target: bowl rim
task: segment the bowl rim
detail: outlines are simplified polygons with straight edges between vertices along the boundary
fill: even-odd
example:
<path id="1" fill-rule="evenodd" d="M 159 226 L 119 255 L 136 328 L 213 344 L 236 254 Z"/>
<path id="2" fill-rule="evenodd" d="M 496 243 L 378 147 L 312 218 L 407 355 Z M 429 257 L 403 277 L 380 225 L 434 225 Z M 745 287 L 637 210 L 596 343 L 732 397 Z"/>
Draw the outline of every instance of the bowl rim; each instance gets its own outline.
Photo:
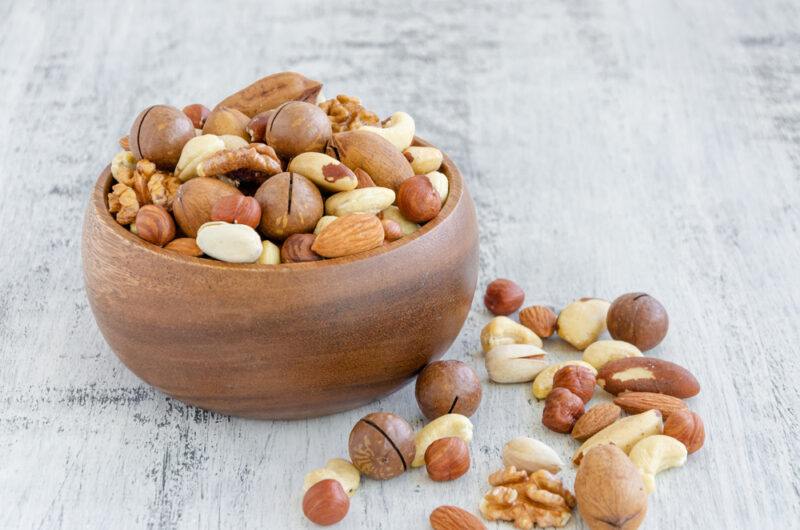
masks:
<path id="1" fill-rule="evenodd" d="M 448 177 L 449 185 L 448 196 L 438 215 L 412 234 L 362 253 L 310 262 L 270 264 L 248 263 L 230 263 L 203 257 L 195 257 L 168 250 L 143 240 L 118 223 L 108 209 L 107 197 L 113 181 L 109 163 L 101 172 L 92 191 L 91 204 L 96 217 L 102 225 L 108 228 L 123 242 L 140 247 L 141 249 L 161 258 L 218 269 L 227 269 L 247 271 L 271 272 L 285 270 L 311 270 L 363 261 L 381 256 L 399 248 L 412 244 L 421 239 L 428 239 L 445 222 L 460 204 L 465 193 L 465 188 L 462 174 L 445 152 L 441 150 L 443 157 L 442 165 L 438 170 Z M 415 136 L 411 146 L 435 147 L 421 138 Z"/>

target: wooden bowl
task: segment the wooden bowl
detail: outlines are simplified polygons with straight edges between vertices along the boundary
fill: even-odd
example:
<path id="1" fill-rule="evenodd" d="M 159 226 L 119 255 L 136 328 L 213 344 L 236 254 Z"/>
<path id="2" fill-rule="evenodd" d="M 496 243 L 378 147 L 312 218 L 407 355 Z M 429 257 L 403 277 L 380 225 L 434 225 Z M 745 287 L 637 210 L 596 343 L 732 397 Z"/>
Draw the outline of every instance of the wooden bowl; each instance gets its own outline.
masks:
<path id="1" fill-rule="evenodd" d="M 112 181 L 108 167 L 99 176 L 85 215 L 82 242 L 82 259 L 87 295 L 100 330 L 115 353 L 130 370 L 154 387 L 184 402 L 221 413 L 257 418 L 280 419 L 312 417 L 354 408 L 388 394 L 407 384 L 424 365 L 442 355 L 459 333 L 470 308 L 476 285 L 478 261 L 478 233 L 474 206 L 456 166 L 445 155 L 442 172 L 450 178 L 449 196 L 439 216 L 410 236 L 365 253 L 337 259 L 283 265 L 231 264 L 181 255 L 146 243 L 118 224 L 107 211 L 107 197 Z"/>

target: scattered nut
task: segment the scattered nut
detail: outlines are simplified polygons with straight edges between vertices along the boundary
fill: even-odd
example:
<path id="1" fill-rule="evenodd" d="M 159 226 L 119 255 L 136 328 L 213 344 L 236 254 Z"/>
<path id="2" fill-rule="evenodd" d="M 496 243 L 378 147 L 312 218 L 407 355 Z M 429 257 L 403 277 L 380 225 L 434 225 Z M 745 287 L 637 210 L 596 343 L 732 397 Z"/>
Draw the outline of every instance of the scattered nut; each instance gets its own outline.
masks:
<path id="1" fill-rule="evenodd" d="M 316 524 L 324 526 L 336 524 L 344 518 L 349 510 L 350 500 L 339 482 L 333 479 L 325 479 L 314 484 L 305 494 L 303 500 L 303 512 L 308 519 Z"/>
<path id="2" fill-rule="evenodd" d="M 486 353 L 497 346 L 508 344 L 530 344 L 541 348 L 543 344 L 540 338 L 529 329 L 504 316 L 497 316 L 490 321 L 482 330 L 480 334 L 482 350 Z"/>
<path id="3" fill-rule="evenodd" d="M 569 520 L 576 502 L 574 497 L 562 484 L 560 480 L 545 469 L 541 469 L 529 475 L 524 471 L 518 471 L 512 466 L 494 473 L 488 478 L 492 489 L 486 493 L 480 505 L 480 510 L 485 519 L 492 521 L 498 520 L 513 522 L 518 529 L 531 530 L 534 526 L 545 527 L 563 527 Z"/>
<path id="4" fill-rule="evenodd" d="M 685 445 L 689 454 L 696 452 L 703 446 L 705 437 L 704 426 L 703 421 L 697 413 L 686 410 L 679 410 L 672 413 L 666 420 L 664 424 L 663 434 L 673 437 Z"/>
<path id="5" fill-rule="evenodd" d="M 595 374 L 597 373 L 592 366 L 582 361 L 565 361 L 560 363 L 550 364 L 537 375 L 532 384 L 532 393 L 535 398 L 540 400 L 545 399 L 553 388 L 553 380 L 556 373 L 563 367 L 572 365 L 585 367 Z"/>
<path id="6" fill-rule="evenodd" d="M 274 148 L 279 156 L 286 159 L 308 152 L 322 152 L 331 138 L 332 132 L 331 125 L 325 112 L 314 104 L 301 101 L 290 101 L 278 107 L 271 116 L 266 126 L 265 136 L 267 144 Z"/>
<path id="7" fill-rule="evenodd" d="M 441 151 L 433 147 L 411 146 L 402 152 L 411 165 L 412 169 L 416 175 L 424 175 L 438 170 L 442 164 L 443 156 Z"/>
<path id="8" fill-rule="evenodd" d="M 450 437 L 457 437 L 468 443 L 472 440 L 473 425 L 467 417 L 460 414 L 451 413 L 439 417 L 433 420 L 419 431 L 414 438 L 414 442 L 416 449 L 416 455 L 413 459 L 411 467 L 419 467 L 423 465 L 425 453 L 430 445 L 438 439 Z"/>
<path id="9" fill-rule="evenodd" d="M 567 389 L 558 387 L 560 388 L 553 388 L 546 399 L 542 419 L 542 424 L 551 430 L 562 433 L 570 433 L 577 420 L 584 414 L 584 403 L 582 399 Z"/>
<path id="10" fill-rule="evenodd" d="M 432 480 L 437 482 L 454 480 L 462 476 L 469 470 L 470 464 L 470 458 L 468 446 L 461 438 L 455 437 L 449 437 L 436 440 L 426 449 L 424 456 L 425 465 L 429 476 Z"/>
<path id="11" fill-rule="evenodd" d="M 176 233 L 175 224 L 172 217 L 164 208 L 151 204 L 140 207 L 136 216 L 136 226 L 137 234 L 140 238 L 153 244 L 162 247 L 174 239 Z"/>
<path id="12" fill-rule="evenodd" d="M 351 464 L 348 460 L 337 458 L 328 461 L 324 468 L 319 468 L 307 473 L 304 479 L 304 492 L 309 490 L 313 485 L 322 480 L 329 479 L 337 480 L 350 498 L 354 495 L 360 484 L 360 473 L 356 467 Z"/>
<path id="13" fill-rule="evenodd" d="M 214 203 L 211 212 L 211 219 L 214 221 L 222 221 L 230 223 L 244 224 L 253 228 L 258 227 L 261 219 L 261 208 L 257 201 L 252 197 L 247 197 L 240 195 L 230 195 L 221 198 Z"/>
<path id="14" fill-rule="evenodd" d="M 584 404 L 589 402 L 593 396 L 595 385 L 595 373 L 589 369 L 579 365 L 568 365 L 559 369 L 553 376 L 553 388 L 564 388 L 571 391 L 575 395 L 582 399 Z"/>
<path id="15" fill-rule="evenodd" d="M 199 257 L 203 255 L 203 251 L 198 247 L 194 238 L 177 238 L 166 244 L 164 248 L 178 253 L 193 257 Z"/>
<path id="16" fill-rule="evenodd" d="M 407 149 L 412 143 L 415 132 L 415 124 L 413 118 L 405 112 L 396 112 L 384 123 L 383 127 L 372 126 L 370 125 L 362 126 L 358 131 L 367 131 L 380 136 L 389 141 L 395 148 L 401 152 Z"/>
<path id="17" fill-rule="evenodd" d="M 629 357 L 606 363 L 598 372 L 597 383 L 601 388 L 614 395 L 627 391 L 638 392 L 653 392 L 666 394 L 681 398 L 687 398 L 692 397 L 699 393 L 701 387 L 695 377 L 686 369 L 674 363 L 659 359 L 643 357 Z"/>
<path id="18" fill-rule="evenodd" d="M 642 357 L 641 351 L 633 345 L 623 341 L 615 340 L 600 340 L 588 346 L 584 351 L 582 359 L 590 364 L 598 370 L 608 362 L 619 359 L 629 357 Z"/>
<path id="19" fill-rule="evenodd" d="M 182 112 L 176 108 L 165 105 L 154 105 L 141 112 L 134 122 L 129 135 L 131 151 L 138 160 L 145 159 L 149 160 L 156 164 L 158 168 L 166 170 L 173 170 L 177 163 L 184 145 L 195 136 L 195 131 L 192 121 Z"/>
<path id="20" fill-rule="evenodd" d="M 496 315 L 508 315 L 519 309 L 523 302 L 525 295 L 523 290 L 514 282 L 510 280 L 501 278 L 493 281 L 487 286 L 484 297 L 484 302 L 488 310 Z"/>
<path id="21" fill-rule="evenodd" d="M 687 405 L 681 399 L 665 394 L 646 392 L 623 392 L 614 399 L 614 403 L 620 407 L 628 414 L 637 414 L 652 409 L 659 410 L 665 420 L 669 418 L 676 411 L 688 409 Z"/>
<path id="22" fill-rule="evenodd" d="M 640 414 L 623 418 L 598 432 L 583 443 L 574 454 L 572 460 L 576 464 L 580 464 L 581 460 L 590 449 L 602 445 L 611 443 L 617 446 L 627 454 L 636 442 L 647 436 L 661 434 L 663 426 L 660 412 L 656 410 L 651 410 Z"/>
<path id="23" fill-rule="evenodd" d="M 642 474 L 645 488 L 648 493 L 655 491 L 655 475 L 664 470 L 674 467 L 680 467 L 686 462 L 687 450 L 684 444 L 672 437 L 663 435 L 653 435 L 644 438 L 635 444 L 629 454 L 630 459 Z"/>
<path id="24" fill-rule="evenodd" d="M 517 437 L 506 443 L 502 451 L 503 463 L 506 468 L 513 466 L 517 469 L 532 473 L 544 468 L 551 473 L 557 473 L 563 466 L 563 462 L 555 451 L 547 445 L 540 441 L 529 437 Z"/>
<path id="25" fill-rule="evenodd" d="M 622 412 L 620 407 L 612 403 L 602 403 L 591 408 L 580 417 L 574 426 L 571 433 L 572 437 L 579 441 L 585 441 L 600 431 L 617 421 L 620 417 Z"/>
<path id="26" fill-rule="evenodd" d="M 468 417 L 473 415 L 479 406 L 482 395 L 482 389 L 478 376 L 472 368 L 463 362 L 455 360 L 446 360 L 431 362 L 421 371 L 416 381 L 415 396 L 421 411 L 430 421 L 446 414 L 456 413 Z"/>
<path id="27" fill-rule="evenodd" d="M 280 261 L 283 263 L 294 263 L 316 261 L 321 260 L 322 256 L 311 250 L 317 237 L 313 234 L 292 234 L 283 242 L 280 248 Z"/>
<path id="28" fill-rule="evenodd" d="M 267 265 L 276 265 L 281 263 L 280 248 L 269 240 L 262 240 L 262 251 L 256 263 Z"/>
<path id="29" fill-rule="evenodd" d="M 611 305 L 608 311 L 607 323 L 609 332 L 614 339 L 622 340 L 634 345 L 642 351 L 650 350 L 659 344 L 667 334 L 669 323 L 667 312 L 658 300 L 645 293 L 628 293 L 617 298 Z"/>
<path id="30" fill-rule="evenodd" d="M 207 119 L 211 112 L 208 108 L 201 104 L 197 103 L 186 106 L 182 109 L 183 113 L 191 120 L 195 129 L 202 129 Z"/>
<path id="31" fill-rule="evenodd" d="M 543 339 L 552 336 L 556 328 L 557 316 L 551 308 L 544 306 L 531 306 L 521 310 L 519 314 L 520 323 L 533 331 L 538 336 Z"/>
<path id="32" fill-rule="evenodd" d="M 377 480 L 386 480 L 402 474 L 408 468 L 411 461 L 417 462 L 416 456 L 419 452 L 415 447 L 419 447 L 415 441 L 412 427 L 402 418 L 390 413 L 381 412 L 370 414 L 358 421 L 350 433 L 349 444 L 349 454 L 354 466 L 364 475 Z M 419 455 L 419 463 L 416 467 L 422 464 L 428 443 Z"/>
<path id="33" fill-rule="evenodd" d="M 349 191 L 336 193 L 330 196 L 325 202 L 325 214 L 332 215 L 341 216 L 352 213 L 359 213 L 376 214 L 387 208 L 395 199 L 395 194 L 390 188 L 376 187 L 361 188 Z"/>
<path id="34" fill-rule="evenodd" d="M 219 136 L 222 135 L 231 135 L 240 137 L 246 140 L 250 140 L 250 135 L 247 133 L 246 128 L 250 120 L 248 116 L 235 108 L 223 107 L 216 107 L 208 116 L 203 127 L 203 135 L 211 134 Z"/>
<path id="35" fill-rule="evenodd" d="M 242 224 L 233 224 L 215 221 L 202 224 L 197 233 L 196 242 L 205 254 L 221 261 L 232 263 L 254 263 L 259 257 L 263 249 L 260 238 L 255 230 L 249 226 Z"/>
<path id="36" fill-rule="evenodd" d="M 593 298 L 583 298 L 570 304 L 560 312 L 557 322 L 557 331 L 560 337 L 579 350 L 583 350 L 598 339 L 601 334 L 606 330 L 606 316 L 610 303 L 604 300 Z"/>
<path id="37" fill-rule="evenodd" d="M 433 530 L 487 530 L 484 524 L 476 517 L 470 513 L 460 508 L 453 506 L 445 505 L 437 508 L 430 514 L 429 521 Z"/>
<path id="38" fill-rule="evenodd" d="M 424 175 L 416 175 L 404 181 L 399 187 L 397 193 L 397 203 L 400 210 L 404 217 L 414 222 L 421 223 L 426 222 L 432 219 L 439 213 L 442 203 L 441 198 L 430 180 Z"/>
<path id="39" fill-rule="evenodd" d="M 549 364 L 544 358 L 546 354 L 542 349 L 530 344 L 504 344 L 496 346 L 487 352 L 485 356 L 486 369 L 490 379 L 497 383 L 518 383 L 531 381 Z"/>

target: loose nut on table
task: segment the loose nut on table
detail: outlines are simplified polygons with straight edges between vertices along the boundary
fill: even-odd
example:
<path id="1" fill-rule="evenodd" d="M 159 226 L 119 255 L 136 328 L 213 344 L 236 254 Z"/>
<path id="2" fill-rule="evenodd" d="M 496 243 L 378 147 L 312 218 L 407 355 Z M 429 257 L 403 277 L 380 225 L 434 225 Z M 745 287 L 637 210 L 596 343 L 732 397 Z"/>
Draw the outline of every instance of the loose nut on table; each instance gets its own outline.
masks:
<path id="1" fill-rule="evenodd" d="M 205 223 L 211 221 L 211 213 L 213 206 L 219 199 L 231 195 L 243 195 L 238 189 L 217 179 L 205 177 L 199 177 L 186 182 L 179 187 L 173 202 L 173 213 L 177 224 L 185 235 L 192 237 L 196 237 L 199 227 Z"/>
<path id="2" fill-rule="evenodd" d="M 414 442 L 416 450 L 416 455 L 413 459 L 411 467 L 419 467 L 423 465 L 425 452 L 430 445 L 435 441 L 442 438 L 453 437 L 459 437 L 465 442 L 469 443 L 472 439 L 473 427 L 469 419 L 465 416 L 458 414 L 446 414 L 430 422 L 419 431 L 414 438 Z"/>
<path id="3" fill-rule="evenodd" d="M 246 225 L 221 222 L 210 222 L 202 225 L 198 231 L 196 241 L 197 245 L 205 254 L 218 260 L 233 263 L 254 263 L 259 257 L 263 249 L 260 237 L 254 229 Z"/>
<path id="4" fill-rule="evenodd" d="M 156 164 L 159 169 L 168 170 L 173 170 L 177 163 L 184 145 L 195 136 L 195 129 L 191 120 L 179 109 L 166 105 L 154 105 L 141 112 L 134 122 L 129 135 L 130 141 L 130 150 L 138 160 L 147 159 Z"/>
<path id="5" fill-rule="evenodd" d="M 542 424 L 549 429 L 561 433 L 570 433 L 577 420 L 584 414 L 584 403 L 581 398 L 565 388 L 553 388 L 546 399 L 542 417 Z"/>
<path id="6" fill-rule="evenodd" d="M 411 221 L 419 223 L 427 222 L 435 217 L 439 212 L 441 208 L 442 202 L 441 198 L 428 177 L 424 175 L 416 175 L 404 181 L 399 187 L 397 193 L 397 204 L 403 216 Z"/>
<path id="7" fill-rule="evenodd" d="M 527 529 L 535 527 L 564 527 L 571 517 L 572 510 L 575 506 L 575 499 L 570 491 L 565 488 L 560 479 L 543 468 L 529 475 L 524 471 L 518 470 L 512 466 L 500 470 L 490 475 L 488 481 L 492 488 L 485 495 L 480 504 L 480 510 L 485 519 L 492 521 L 499 520 L 513 522 L 516 528 Z"/>
<path id="8" fill-rule="evenodd" d="M 639 392 L 653 392 L 666 394 L 680 398 L 690 398 L 700 393 L 700 387 L 696 378 L 686 369 L 674 363 L 660 359 L 645 357 L 630 357 L 608 362 L 598 371 L 597 384 L 609 393 L 616 395 L 626 391 Z"/>
<path id="9" fill-rule="evenodd" d="M 202 129 L 207 119 L 211 112 L 211 110 L 201 104 L 196 103 L 185 106 L 182 110 L 185 115 L 191 120 L 195 129 Z"/>
<path id="10" fill-rule="evenodd" d="M 388 141 L 376 134 L 361 129 L 334 134 L 326 150 L 328 155 L 338 159 L 356 173 L 359 168 L 366 172 L 377 186 L 384 187 L 396 191 L 405 179 L 411 178 L 414 174 L 409 163 L 399 150 Z"/>
<path id="11" fill-rule="evenodd" d="M 358 186 L 358 180 L 353 171 L 339 161 L 323 153 L 311 152 L 305 152 L 293 158 L 289 164 L 287 170 L 303 175 L 324 190 L 331 192 L 351 191 Z"/>
<path id="12" fill-rule="evenodd" d="M 468 446 L 461 438 L 455 437 L 449 437 L 435 440 L 426 450 L 424 457 L 427 472 L 431 480 L 439 482 L 454 480 L 462 476 L 469 470 L 470 464 L 470 458 Z"/>
<path id="13" fill-rule="evenodd" d="M 703 445 L 705 436 L 703 421 L 697 413 L 686 410 L 680 410 L 672 413 L 666 420 L 664 426 L 663 433 L 676 439 L 685 445 L 689 454 L 693 453 L 700 449 Z"/>
<path id="14" fill-rule="evenodd" d="M 589 402 L 594 394 L 595 384 L 595 374 L 591 369 L 578 365 L 569 365 L 561 368 L 554 374 L 552 388 L 564 388 L 571 391 L 575 395 L 582 399 L 584 404 Z"/>
<path id="15" fill-rule="evenodd" d="M 348 496 L 352 497 L 360 484 L 360 473 L 356 467 L 351 464 L 348 460 L 337 458 L 328 461 L 324 467 L 313 470 L 305 475 L 303 488 L 305 492 L 318 482 L 327 479 L 335 479 L 341 484 Z"/>
<path id="16" fill-rule="evenodd" d="M 275 265 L 280 264 L 281 260 L 280 251 L 280 247 L 268 240 L 262 240 L 262 251 L 256 263 L 267 265 Z"/>
<path id="17" fill-rule="evenodd" d="M 305 177 L 295 173 L 285 172 L 276 175 L 268 179 L 259 187 L 254 196 L 262 208 L 262 217 L 259 226 L 259 231 L 266 236 L 278 240 L 282 240 L 293 234 L 312 232 L 323 213 L 323 202 L 319 189 L 309 180 Z"/>
<path id="18" fill-rule="evenodd" d="M 542 339 L 550 337 L 555 332 L 557 317 L 553 310 L 549 307 L 536 305 L 524 308 L 519 313 L 519 317 L 520 323 L 530 329 Z"/>
<path id="19" fill-rule="evenodd" d="M 530 473 L 543 469 L 555 474 L 562 468 L 563 462 L 555 451 L 547 445 L 540 441 L 529 437 L 517 437 L 506 443 L 502 451 L 503 463 L 506 468 L 512 466 Z"/>
<path id="20" fill-rule="evenodd" d="M 598 339 L 601 334 L 606 330 L 606 316 L 610 303 L 604 300 L 593 298 L 583 298 L 571 303 L 560 312 L 557 321 L 557 331 L 559 336 L 578 350 L 583 350 Z"/>
<path id="21" fill-rule="evenodd" d="M 140 208 L 137 214 L 135 223 L 138 237 L 158 246 L 163 246 L 174 239 L 176 232 L 175 225 L 172 217 L 164 208 L 152 204 L 148 204 Z"/>
<path id="22" fill-rule="evenodd" d="M 410 146 L 402 152 L 411 165 L 413 172 L 418 175 L 427 174 L 438 170 L 442 164 L 443 158 L 442 152 L 434 147 Z"/>
<path id="23" fill-rule="evenodd" d="M 440 198 L 441 204 L 443 206 L 449 194 L 449 180 L 446 175 L 438 171 L 435 171 L 424 174 L 430 181 Z"/>
<path id="24" fill-rule="evenodd" d="M 305 493 L 302 505 L 305 516 L 316 524 L 324 526 L 336 524 L 344 518 L 349 510 L 350 500 L 339 482 L 333 479 L 325 479 L 316 483 Z"/>
<path id="25" fill-rule="evenodd" d="M 455 360 L 446 360 L 431 362 L 422 370 L 417 378 L 415 388 L 415 397 L 422 412 L 430 421 L 446 414 L 454 413 L 469 417 L 473 415 L 481 402 L 482 390 L 479 378 L 473 369 L 465 363 Z"/>
<path id="26" fill-rule="evenodd" d="M 613 360 L 629 357 L 642 357 L 641 351 L 633 345 L 623 341 L 617 340 L 599 340 L 588 346 L 584 351 L 582 359 L 592 365 L 598 370 L 607 363 Z"/>
<path id="27" fill-rule="evenodd" d="M 495 347 L 500 345 L 511 344 L 530 344 L 541 348 L 543 344 L 540 338 L 529 329 L 504 316 L 497 316 L 491 320 L 482 330 L 480 335 L 482 348 L 485 354 Z"/>
<path id="28" fill-rule="evenodd" d="M 498 383 L 518 383 L 531 381 L 549 364 L 545 359 L 546 351 L 530 344 L 504 344 L 496 346 L 487 352 L 485 356 L 485 363 L 487 372 L 491 380 Z"/>
<path id="29" fill-rule="evenodd" d="M 476 517 L 470 513 L 458 507 L 445 505 L 437 508 L 430 514 L 429 521 L 433 530 L 486 530 L 485 525 Z"/>
<path id="30" fill-rule="evenodd" d="M 575 465 L 580 464 L 582 458 L 588 451 L 595 447 L 606 444 L 614 444 L 627 454 L 636 442 L 647 436 L 662 433 L 663 425 L 660 411 L 651 410 L 640 414 L 623 418 L 598 432 L 583 443 L 574 454 L 572 460 Z"/>
<path id="31" fill-rule="evenodd" d="M 509 315 L 521 307 L 525 297 L 524 291 L 513 281 L 501 278 L 493 281 L 488 284 L 484 295 L 484 302 L 487 308 L 491 312 L 495 315 Z"/>
<path id="32" fill-rule="evenodd" d="M 261 208 L 257 201 L 252 197 L 247 197 L 239 195 L 230 195 L 217 200 L 214 204 L 211 211 L 211 219 L 214 221 L 222 221 L 230 223 L 244 224 L 253 228 L 257 228 L 261 219 Z"/>
<path id="33" fill-rule="evenodd" d="M 231 135 L 240 137 L 246 140 L 250 140 L 250 136 L 245 130 L 251 118 L 236 109 L 225 107 L 217 107 L 209 114 L 203 127 L 203 134 L 226 135 Z"/>
<path id="34" fill-rule="evenodd" d="M 278 155 L 284 159 L 288 159 L 307 152 L 323 152 L 332 135 L 331 125 L 326 113 L 315 104 L 301 101 L 290 101 L 279 106 L 271 116 L 266 125 L 265 135 L 266 143 L 275 149 Z"/>
<path id="35" fill-rule="evenodd" d="M 591 408 L 582 415 L 575 424 L 571 433 L 572 437 L 579 441 L 585 441 L 595 434 L 617 421 L 620 417 L 622 411 L 620 407 L 612 403 L 601 403 Z"/>
<path id="36" fill-rule="evenodd" d="M 355 213 L 340 216 L 329 224 L 316 236 L 311 248 L 313 252 L 327 258 L 341 257 L 367 251 L 382 245 L 384 238 L 383 226 L 378 218 L 374 215 L 362 213 Z"/>
<path id="37" fill-rule="evenodd" d="M 370 414 L 358 421 L 351 431 L 349 439 L 349 452 L 352 463 L 360 472 L 369 477 L 378 480 L 384 480 L 392 478 L 401 474 L 408 469 L 410 462 L 416 461 L 416 444 L 412 427 L 402 418 L 390 413 L 381 412 Z M 424 449 L 427 449 L 427 444 L 419 457 L 421 466 L 424 458 Z"/>
<path id="38" fill-rule="evenodd" d="M 321 260 L 323 258 L 311 249 L 316 239 L 314 234 L 299 233 L 290 235 L 282 244 L 280 248 L 280 261 L 283 263 L 295 263 L 315 261 Z"/>
<path id="39" fill-rule="evenodd" d="M 637 346 L 640 350 L 645 351 L 653 348 L 659 344 L 667 334 L 669 323 L 667 312 L 658 300 L 645 293 L 629 293 L 616 298 L 609 308 L 607 322 L 609 332 L 614 339 L 623 340 Z"/>
<path id="40" fill-rule="evenodd" d="M 226 145 L 223 139 L 216 135 L 207 134 L 196 137 L 188 141 L 184 146 L 181 152 L 180 157 L 175 168 L 175 175 L 183 182 L 198 176 L 196 167 L 204 160 L 214 153 L 225 149 Z"/>
<path id="41" fill-rule="evenodd" d="M 412 222 L 403 217 L 397 206 L 389 206 L 378 214 L 382 220 L 390 220 L 396 222 L 400 227 L 404 236 L 410 235 L 411 234 L 420 228 L 420 225 Z"/>
<path id="42" fill-rule="evenodd" d="M 665 394 L 649 392 L 623 392 L 614 398 L 614 403 L 620 407 L 628 414 L 637 414 L 652 409 L 659 410 L 666 421 L 674 412 L 689 409 L 685 402 L 678 398 Z"/>
<path id="43" fill-rule="evenodd" d="M 540 372 L 533 381 L 531 388 L 533 396 L 540 400 L 545 399 L 553 388 L 553 379 L 556 373 L 563 367 L 572 365 L 585 367 L 595 375 L 597 371 L 590 365 L 582 361 L 566 361 L 549 365 Z"/>
<path id="44" fill-rule="evenodd" d="M 653 435 L 644 438 L 635 444 L 629 454 L 631 460 L 641 472 L 647 493 L 655 491 L 655 475 L 669 468 L 683 466 L 687 457 L 687 450 L 684 444 L 672 437 L 663 435 Z"/>
<path id="45" fill-rule="evenodd" d="M 391 205 L 395 200 L 395 194 L 391 189 L 375 186 L 376 187 L 363 188 L 332 194 L 325 202 L 325 214 L 330 215 L 341 216 L 352 213 L 360 213 L 377 214 Z"/>

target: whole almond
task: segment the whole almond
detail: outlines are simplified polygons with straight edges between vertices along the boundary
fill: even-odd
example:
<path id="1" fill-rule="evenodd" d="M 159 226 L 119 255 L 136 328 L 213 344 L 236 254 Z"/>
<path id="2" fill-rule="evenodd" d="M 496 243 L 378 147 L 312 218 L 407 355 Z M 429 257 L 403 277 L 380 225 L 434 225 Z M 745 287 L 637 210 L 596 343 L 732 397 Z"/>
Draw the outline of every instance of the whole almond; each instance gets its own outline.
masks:
<path id="1" fill-rule="evenodd" d="M 342 216 L 329 224 L 319 233 L 311 248 L 315 253 L 328 258 L 340 257 L 367 251 L 382 245 L 384 238 L 384 230 L 380 220 L 374 215 L 357 213 Z"/>
<path id="2" fill-rule="evenodd" d="M 665 394 L 646 392 L 626 392 L 621 394 L 614 399 L 614 403 L 622 408 L 626 413 L 633 414 L 637 414 L 651 409 L 655 409 L 660 411 L 665 419 L 678 410 L 684 410 L 688 408 L 684 401 L 676 397 Z"/>
<path id="3" fill-rule="evenodd" d="M 700 387 L 696 378 L 686 369 L 674 363 L 664 360 L 646 357 L 629 357 L 607 362 L 597 373 L 597 385 L 613 395 L 617 395 L 627 391 L 638 392 L 654 392 L 671 395 L 680 398 L 687 398 L 692 397 L 699 393 Z"/>
<path id="4" fill-rule="evenodd" d="M 164 248 L 185 255 L 195 257 L 199 257 L 203 255 L 203 251 L 198 247 L 194 238 L 183 237 L 175 239 L 167 244 Z"/>
<path id="5" fill-rule="evenodd" d="M 458 507 L 445 505 L 436 508 L 431 514 L 429 519 L 431 526 L 434 530 L 486 530 L 485 525 L 474 515 Z"/>
<path id="6" fill-rule="evenodd" d="M 571 433 L 573 438 L 579 441 L 584 441 L 619 419 L 621 414 L 621 408 L 613 403 L 604 403 L 596 405 L 588 410 L 575 424 Z"/>
<path id="7" fill-rule="evenodd" d="M 519 312 L 519 319 L 521 324 L 529 328 L 542 339 L 550 337 L 555 332 L 557 317 L 551 308 L 544 306 L 531 306 L 523 309 Z"/>

